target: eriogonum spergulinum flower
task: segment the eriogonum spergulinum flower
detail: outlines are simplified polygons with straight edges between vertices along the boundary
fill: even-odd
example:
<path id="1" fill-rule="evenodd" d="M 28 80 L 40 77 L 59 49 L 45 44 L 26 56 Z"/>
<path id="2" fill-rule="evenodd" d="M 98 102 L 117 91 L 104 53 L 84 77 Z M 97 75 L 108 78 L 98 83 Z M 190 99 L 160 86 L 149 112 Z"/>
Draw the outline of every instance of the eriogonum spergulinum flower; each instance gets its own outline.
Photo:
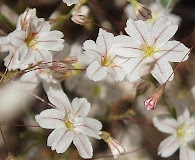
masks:
<path id="1" fill-rule="evenodd" d="M 61 153 L 65 152 L 73 140 L 73 143 L 76 147 L 79 153 L 82 158 L 91 158 L 93 154 L 93 149 L 91 144 L 87 136 L 93 137 L 97 139 L 101 139 L 100 135 L 101 133 L 102 124 L 97 120 L 93 118 L 86 117 L 90 109 L 90 105 L 85 98 L 74 98 L 72 102 L 70 103 L 64 92 L 60 90 L 51 91 L 53 92 L 49 91 L 47 93 L 49 101 L 57 108 L 53 109 L 48 109 L 43 111 L 38 115 L 34 116 L 37 122 L 42 128 L 50 129 L 54 129 L 49 136 L 47 140 L 47 145 L 50 146 L 52 150 L 56 150 L 57 153 Z"/>
<path id="2" fill-rule="evenodd" d="M 177 117 L 176 119 L 169 115 L 159 115 L 153 118 L 153 122 L 155 127 L 162 132 L 166 133 L 171 134 L 171 135 L 160 143 L 158 150 L 158 154 L 162 156 L 163 157 L 168 157 L 172 155 L 177 149 L 180 149 L 179 154 L 180 160 L 193 160 L 195 156 L 195 151 L 193 147 L 193 142 L 195 145 L 195 115 L 191 116 L 187 106 L 177 106 L 176 109 L 176 113 Z"/>
<path id="3" fill-rule="evenodd" d="M 117 55 L 127 57 L 129 60 L 125 63 L 123 68 L 127 75 L 127 79 L 132 82 L 137 81 L 141 76 L 140 74 L 146 64 L 150 64 L 154 66 L 151 72 L 153 76 L 159 83 L 163 83 L 167 81 L 167 80 L 171 81 L 174 77 L 172 68 L 169 62 L 180 62 L 188 59 L 188 55 L 189 49 L 184 45 L 178 41 L 173 40 L 169 41 L 170 38 L 174 35 L 177 30 L 178 26 L 176 25 L 172 25 L 170 21 L 165 17 L 160 17 L 151 28 L 146 22 L 141 20 L 135 21 L 130 18 L 127 22 L 127 26 L 125 29 L 127 33 L 131 38 L 130 40 L 122 43 L 116 44 L 113 48 L 113 52 Z"/>
<path id="4" fill-rule="evenodd" d="M 10 42 L 14 47 L 18 49 L 18 55 L 19 53 L 18 59 L 20 63 L 27 64 L 35 63 L 39 61 L 42 61 L 47 62 L 52 60 L 52 55 L 51 51 L 59 51 L 63 49 L 63 44 L 64 40 L 60 38 L 64 37 L 63 36 L 63 33 L 59 31 L 50 31 L 51 27 L 49 23 L 47 22 L 42 18 L 38 18 L 34 15 L 33 11 L 28 18 L 27 23 L 29 25 L 25 26 L 25 22 L 26 21 L 21 21 L 24 22 L 24 24 L 19 27 L 19 29 L 17 29 L 9 34 L 8 37 L 10 41 Z M 20 30 L 23 29 L 24 27 L 24 30 Z"/>
<path id="5" fill-rule="evenodd" d="M 119 42 L 126 40 L 127 36 L 122 36 L 124 35 L 114 37 L 113 33 L 109 33 L 100 28 L 99 30 L 99 34 L 97 38 L 96 43 L 94 41 L 90 40 L 85 41 L 83 45 L 84 53 L 90 57 L 94 59 L 93 60 L 86 70 L 86 73 L 89 79 L 96 81 L 102 80 L 102 79 L 106 77 L 107 74 L 110 74 L 112 78 L 113 78 L 117 81 L 120 81 L 124 79 L 125 74 L 122 69 L 121 65 L 126 59 L 119 56 L 118 56 L 112 52 L 111 51 L 112 46 L 116 43 Z"/>
<path id="6" fill-rule="evenodd" d="M 68 5 L 66 6 L 70 6 L 79 2 L 79 0 L 64 0 L 62 1 Z"/>

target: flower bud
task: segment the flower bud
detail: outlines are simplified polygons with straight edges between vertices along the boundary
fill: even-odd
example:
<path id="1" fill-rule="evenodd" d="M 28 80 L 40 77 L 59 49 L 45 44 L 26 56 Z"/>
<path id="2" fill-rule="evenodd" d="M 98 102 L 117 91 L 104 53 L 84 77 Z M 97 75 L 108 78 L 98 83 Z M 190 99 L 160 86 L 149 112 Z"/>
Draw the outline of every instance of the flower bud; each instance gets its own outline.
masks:
<path id="1" fill-rule="evenodd" d="M 156 105 L 160 97 L 162 96 L 166 83 L 165 83 L 162 85 L 158 88 L 157 88 L 155 93 L 154 93 L 152 97 L 144 101 L 144 105 L 146 106 L 148 111 L 151 110 L 152 110 L 156 108 Z"/>
<path id="2" fill-rule="evenodd" d="M 82 15 L 73 15 L 71 18 L 72 21 L 77 24 L 82 25 L 86 24 L 86 23 L 90 22 L 87 18 L 86 16 Z"/>
<path id="3" fill-rule="evenodd" d="M 117 158 L 121 155 L 126 152 L 126 148 L 119 143 L 119 142 L 112 138 L 108 132 L 102 131 L 102 136 L 101 134 L 102 139 L 106 142 L 111 150 L 112 153 L 114 158 Z"/>
<path id="4" fill-rule="evenodd" d="M 152 13 L 150 9 L 140 3 L 136 0 L 128 0 L 132 5 L 136 13 L 136 18 L 139 20 L 144 20 L 151 19 L 152 18 L 152 14 L 150 13 Z"/>

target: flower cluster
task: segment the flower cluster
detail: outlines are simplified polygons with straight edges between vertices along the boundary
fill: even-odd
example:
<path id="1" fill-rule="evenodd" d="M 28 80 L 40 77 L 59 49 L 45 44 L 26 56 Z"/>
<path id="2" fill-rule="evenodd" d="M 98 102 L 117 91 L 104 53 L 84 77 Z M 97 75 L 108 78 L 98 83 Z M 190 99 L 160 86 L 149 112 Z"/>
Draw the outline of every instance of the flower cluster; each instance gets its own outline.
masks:
<path id="1" fill-rule="evenodd" d="M 54 130 L 49 135 L 47 139 L 47 146 L 51 147 L 50 153 L 55 150 L 58 153 L 63 153 L 67 151 L 72 142 L 78 151 L 79 155 L 84 159 L 93 158 L 93 144 L 89 137 L 106 142 L 111 151 L 114 158 L 125 155 L 127 148 L 131 146 L 129 141 L 129 146 L 125 147 L 116 140 L 106 131 L 102 131 L 103 123 L 98 120 L 109 122 L 110 132 L 114 134 L 127 130 L 122 128 L 132 127 L 125 121 L 132 120 L 142 114 L 136 114 L 139 110 L 138 96 L 144 96 L 149 89 L 157 88 L 149 99 L 145 100 L 141 100 L 143 108 L 143 101 L 147 110 L 154 110 L 161 97 L 164 97 L 165 88 L 170 81 L 181 83 L 183 83 L 179 73 L 175 74 L 179 66 L 172 68 L 172 62 L 176 62 L 180 63 L 189 59 L 190 49 L 178 40 L 174 40 L 174 36 L 178 29 L 180 19 L 169 12 L 157 3 L 143 4 L 135 0 L 127 0 L 124 15 L 128 17 L 120 24 L 105 12 L 106 8 L 100 10 L 107 16 L 102 18 L 101 24 L 95 23 L 100 18 L 94 16 L 99 10 L 93 12 L 94 8 L 98 6 L 95 1 L 79 0 L 58 0 L 52 1 L 39 2 L 51 4 L 55 2 L 61 4 L 47 20 L 44 18 L 39 18 L 36 9 L 27 8 L 23 13 L 19 15 L 14 30 L 0 38 L 0 52 L 9 52 L 3 58 L 5 71 L 0 73 L 0 93 L 4 96 L 0 96 L 0 101 L 3 102 L 0 108 L 0 117 L 6 117 L 8 112 L 8 108 L 14 110 L 24 103 L 21 99 L 30 95 L 34 96 L 44 104 L 47 104 L 50 108 L 33 111 L 32 115 L 36 115 L 33 119 L 41 128 Z M 178 148 L 180 160 L 192 160 L 195 155 L 195 115 L 190 113 L 189 109 L 184 105 L 179 105 L 175 108 L 170 107 L 164 98 L 164 101 L 170 114 L 163 114 L 154 116 L 153 121 L 154 126 L 160 131 L 171 135 L 160 143 L 158 150 L 158 155 L 165 157 L 170 157 Z M 49 102 L 40 97 L 35 94 L 33 89 L 37 87 L 42 82 L 44 92 Z M 81 32 L 70 33 L 68 29 L 70 24 L 81 28 L 86 31 Z M 93 33 L 96 33 L 94 25 L 98 27 L 97 34 L 90 39 L 88 36 Z M 183 93 L 178 92 L 174 94 L 183 99 Z M 122 124 L 120 128 L 116 125 L 119 120 Z M 63 22 L 67 20 L 71 20 L 66 26 Z M 113 20 L 113 23 L 107 22 L 106 18 Z M 8 102 L 11 94 L 11 100 L 6 107 L 6 100 Z M 114 1 L 112 5 L 124 2 Z M 191 91 L 194 95 L 194 86 Z M 8 94 L 11 89 L 14 93 Z M 131 106 L 137 106 L 136 110 Z M 0 11 L 3 13 L 1 4 Z M 117 132 L 112 129 L 118 128 Z M 66 43 L 63 37 L 67 38 Z M 173 80 L 176 74 L 176 81 Z M 65 10 L 61 10 L 65 5 Z M 74 38 L 69 40 L 69 36 Z M 0 19 L 4 16 L 0 15 Z M 76 37 L 77 33 L 80 37 Z M 158 83 L 160 87 L 156 87 Z M 169 89 L 173 86 L 169 85 Z M 131 151 L 126 154 L 132 153 Z"/>

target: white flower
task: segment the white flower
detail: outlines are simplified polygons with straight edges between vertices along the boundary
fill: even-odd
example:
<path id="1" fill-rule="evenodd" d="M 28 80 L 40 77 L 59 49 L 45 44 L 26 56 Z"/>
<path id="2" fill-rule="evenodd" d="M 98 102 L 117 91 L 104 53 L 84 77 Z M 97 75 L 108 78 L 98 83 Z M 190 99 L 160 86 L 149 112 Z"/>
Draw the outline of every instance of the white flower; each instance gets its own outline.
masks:
<path id="1" fill-rule="evenodd" d="M 90 105 L 85 98 L 74 98 L 71 104 L 62 90 L 55 90 L 57 91 L 47 92 L 49 101 L 57 108 L 53 109 L 48 109 L 43 111 L 38 115 L 34 116 L 37 122 L 42 128 L 50 129 L 54 129 L 49 136 L 47 141 L 47 145 L 50 146 L 52 150 L 56 150 L 57 153 L 61 153 L 65 152 L 73 140 L 73 143 L 76 147 L 79 153 L 82 158 L 91 158 L 93 155 L 93 149 L 91 144 L 87 136 L 93 137 L 97 139 L 101 139 L 100 135 L 101 133 L 100 129 L 102 128 L 102 124 L 98 120 L 91 118 L 86 117 L 90 109 Z"/>
<path id="2" fill-rule="evenodd" d="M 21 76 L 20 81 L 21 82 L 28 88 L 31 89 L 35 88 L 41 81 L 42 83 L 44 88 L 46 91 L 48 87 L 49 88 L 60 85 L 58 78 L 63 77 L 66 71 L 67 71 L 68 65 L 65 60 L 70 52 L 70 47 L 66 44 L 64 44 L 64 49 L 61 51 L 53 53 L 52 61 L 48 62 L 49 63 L 44 63 L 34 67 L 35 68 L 30 68 L 30 69 L 25 71 L 25 73 Z"/>
<path id="3" fill-rule="evenodd" d="M 125 42 L 117 44 L 113 47 L 113 52 L 117 55 L 121 56 L 128 57 L 129 60 L 124 65 L 123 70 L 128 74 L 127 79 L 132 82 L 137 81 L 141 76 L 140 72 L 142 68 L 146 65 L 150 64 L 154 66 L 151 72 L 154 78 L 160 83 L 164 83 L 168 80 L 171 81 L 174 77 L 172 68 L 169 62 L 179 62 L 187 60 L 189 52 L 189 48 L 185 47 L 183 44 L 178 41 L 168 41 L 174 35 L 177 30 L 178 26 L 176 25 L 172 25 L 170 21 L 166 17 L 162 17 L 157 20 L 157 22 L 151 27 L 144 21 L 139 20 L 137 21 L 130 19 L 127 22 L 127 26 L 125 29 L 127 34 L 131 36 L 130 40 Z"/>
<path id="4" fill-rule="evenodd" d="M 58 51 L 62 50 L 64 46 L 63 45 L 64 40 L 60 38 L 64 37 L 63 36 L 63 33 L 59 31 L 50 31 L 51 27 L 50 24 L 43 19 L 42 18 L 38 18 L 35 16 L 31 15 L 29 19 L 28 20 L 29 25 L 26 25 L 29 27 L 24 30 L 17 29 L 9 34 L 8 36 L 11 44 L 18 49 L 18 55 L 19 53 L 18 60 L 23 64 L 28 64 L 35 63 L 39 61 L 42 61 L 47 62 L 52 60 L 52 55 L 51 51 Z M 23 28 L 21 25 L 19 28 Z"/>
<path id="5" fill-rule="evenodd" d="M 124 41 L 127 37 L 124 36 L 116 37 L 115 38 L 113 34 L 107 32 L 100 28 L 98 38 L 97 36 L 96 44 L 94 41 L 90 40 L 85 41 L 83 45 L 83 49 L 86 51 L 84 53 L 93 59 L 92 63 L 87 67 L 86 73 L 89 79 L 96 81 L 102 80 L 102 79 L 106 77 L 107 74 L 110 74 L 116 81 L 120 81 L 123 80 L 125 75 L 121 66 L 121 65 L 126 59 L 119 56 L 118 56 L 112 52 L 111 51 L 111 47 L 117 42 Z"/>
<path id="6" fill-rule="evenodd" d="M 70 6 L 79 2 L 79 0 L 64 0 L 62 1 L 68 5 L 66 6 Z"/>
<path id="7" fill-rule="evenodd" d="M 176 150 L 180 148 L 180 160 L 193 160 L 195 155 L 195 151 L 192 146 L 195 141 L 195 114 L 190 117 L 190 113 L 187 107 L 183 106 L 177 106 L 176 111 L 177 119 L 174 118 L 168 115 L 160 115 L 153 118 L 153 122 L 155 127 L 156 127 L 162 132 L 166 133 L 171 134 L 171 135 L 160 143 L 158 150 L 158 154 L 162 156 L 163 157 L 168 157 L 172 155 Z"/>

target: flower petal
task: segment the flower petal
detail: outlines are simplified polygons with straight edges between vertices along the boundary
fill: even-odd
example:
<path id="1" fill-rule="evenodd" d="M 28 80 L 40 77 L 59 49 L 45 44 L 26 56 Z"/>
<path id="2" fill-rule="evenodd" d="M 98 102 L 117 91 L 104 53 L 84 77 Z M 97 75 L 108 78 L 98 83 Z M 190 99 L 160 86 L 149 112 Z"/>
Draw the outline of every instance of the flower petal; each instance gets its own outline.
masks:
<path id="1" fill-rule="evenodd" d="M 172 67 L 171 66 L 167 60 L 163 57 L 159 58 L 161 59 L 158 59 L 154 66 L 153 71 L 152 69 L 151 73 L 156 80 L 160 83 L 161 83 L 161 84 L 166 82 L 168 79 L 168 81 L 172 81 L 174 76 Z"/>
<path id="2" fill-rule="evenodd" d="M 72 107 L 73 112 L 71 113 L 75 116 L 79 116 L 84 117 L 89 113 L 90 109 L 90 103 L 87 102 L 87 99 L 83 98 L 74 98 L 72 101 L 71 105 Z"/>
<path id="3" fill-rule="evenodd" d="M 96 61 L 93 61 L 88 67 L 86 71 L 86 73 L 89 79 L 96 81 L 102 80 L 108 73 L 107 72 L 107 68 L 101 65 Z"/>
<path id="4" fill-rule="evenodd" d="M 26 36 L 26 35 L 25 31 L 20 30 L 16 30 L 12 32 L 8 35 L 8 39 L 9 38 L 11 44 L 16 47 L 20 47 L 24 44 Z"/>
<path id="5" fill-rule="evenodd" d="M 65 124 L 64 126 L 60 126 L 53 131 L 52 131 L 47 140 L 47 145 L 52 147 L 51 148 L 52 150 L 56 150 L 57 153 L 61 153 L 65 152 L 70 145 L 73 139 L 74 135 L 75 134 L 71 131 L 69 131 L 65 128 Z"/>
<path id="6" fill-rule="evenodd" d="M 158 155 L 161 155 L 163 157 L 168 157 L 172 155 L 180 146 L 180 141 L 178 140 L 177 139 L 176 135 L 172 135 L 170 136 L 161 142 L 158 149 Z"/>
<path id="7" fill-rule="evenodd" d="M 167 61 L 174 62 L 179 62 L 187 60 L 188 59 L 189 51 L 191 50 L 181 43 L 177 41 L 168 41 L 167 43 L 160 48 L 160 50 L 159 54 L 161 54 Z"/>
<path id="8" fill-rule="evenodd" d="M 177 121 L 171 117 L 167 115 L 159 115 L 153 118 L 153 123 L 156 128 L 160 131 L 165 133 L 169 133 L 171 134 L 175 132 L 177 127 Z"/>
<path id="9" fill-rule="evenodd" d="M 190 118 L 190 113 L 189 108 L 184 104 L 185 105 L 181 105 L 182 103 L 176 107 L 176 111 L 178 123 L 179 121 L 181 124 L 187 122 L 189 122 Z"/>
<path id="10" fill-rule="evenodd" d="M 101 139 L 99 135 L 101 134 L 102 125 L 101 122 L 100 122 L 97 120 L 93 118 L 84 117 L 82 118 L 76 118 L 75 121 L 75 130 L 79 132 L 95 138 L 97 139 Z"/>
<path id="11" fill-rule="evenodd" d="M 92 158 L 93 154 L 93 149 L 91 144 L 89 140 L 86 135 L 82 134 L 75 134 L 73 140 L 73 142 L 77 149 L 79 153 L 82 158 Z"/>
<path id="12" fill-rule="evenodd" d="M 49 100 L 52 104 L 65 114 L 67 113 L 67 112 L 71 107 L 70 102 L 68 98 L 64 92 L 62 91 L 64 90 L 49 90 L 46 92 Z"/>
<path id="13" fill-rule="evenodd" d="M 99 32 L 96 42 L 97 46 L 100 50 L 101 47 L 102 53 L 109 53 L 109 51 L 111 47 L 114 43 L 114 35 L 111 33 L 107 32 L 104 30 L 100 28 L 99 31 Z"/>
<path id="14" fill-rule="evenodd" d="M 194 160 L 195 154 L 195 152 L 193 148 L 188 145 L 182 145 L 180 148 L 179 156 L 180 160 Z"/>
<path id="15" fill-rule="evenodd" d="M 134 41 L 138 42 L 140 44 L 144 43 L 143 42 L 149 45 L 151 45 L 151 37 L 149 27 L 146 22 L 141 20 L 135 21 L 131 18 L 127 20 L 127 28 L 126 26 L 125 30 L 129 36 L 130 35 L 134 40 Z"/>
<path id="16" fill-rule="evenodd" d="M 173 25 L 172 26 L 171 21 L 169 21 L 167 17 L 160 17 L 156 22 L 152 28 L 152 33 L 151 31 L 154 41 L 155 39 L 154 43 L 156 47 L 161 47 L 163 45 L 174 35 L 178 28 L 178 25 Z"/>
<path id="17" fill-rule="evenodd" d="M 44 32 L 40 33 L 38 39 L 37 38 L 38 46 L 38 47 L 46 50 L 59 51 L 63 49 L 64 45 L 62 44 L 64 41 L 65 40 L 61 39 L 63 37 L 63 33 L 59 31 L 52 31 L 48 32 Z"/>
<path id="18" fill-rule="evenodd" d="M 85 50 L 84 53 L 88 56 L 94 59 L 97 59 L 100 63 L 101 61 L 102 55 L 104 54 L 102 50 L 101 52 L 101 48 L 98 48 L 95 42 L 91 40 L 88 40 L 84 42 L 83 45 L 83 49 Z"/>
<path id="19" fill-rule="evenodd" d="M 58 126 L 62 124 L 62 125 L 64 124 L 63 120 L 65 116 L 64 113 L 63 113 L 58 110 L 54 109 L 49 109 L 42 111 L 40 114 L 35 116 L 36 122 L 43 128 L 50 129 L 54 129 L 58 127 Z"/>

